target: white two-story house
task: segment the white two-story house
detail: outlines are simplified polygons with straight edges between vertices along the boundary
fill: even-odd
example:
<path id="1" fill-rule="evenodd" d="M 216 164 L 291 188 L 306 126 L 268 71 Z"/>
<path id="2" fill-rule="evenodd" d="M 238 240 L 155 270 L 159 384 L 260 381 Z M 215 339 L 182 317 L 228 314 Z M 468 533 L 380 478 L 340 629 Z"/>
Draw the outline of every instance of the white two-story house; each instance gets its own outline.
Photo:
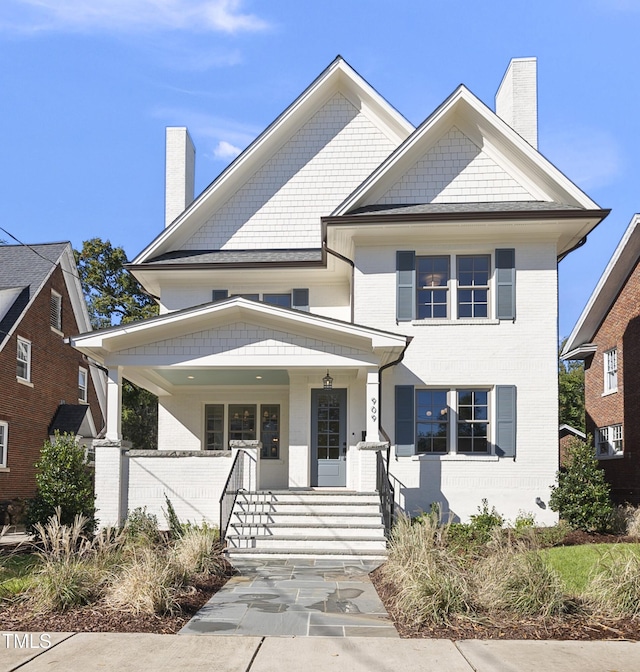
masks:
<path id="1" fill-rule="evenodd" d="M 193 196 L 194 150 L 186 128 L 167 129 L 167 225 L 128 268 L 162 307 L 160 317 L 76 337 L 73 345 L 109 368 L 107 440 L 96 448 L 97 515 L 104 524 L 116 522 L 137 505 L 159 513 L 166 493 L 182 517 L 218 521 L 221 499 L 238 449 L 251 458 L 242 477 L 245 490 L 275 493 L 316 488 L 355 493 L 375 491 L 377 459 L 387 471 L 397 509 L 412 514 L 436 504 L 460 521 L 477 512 L 482 498 L 511 520 L 521 511 L 532 512 L 541 524 L 555 520 L 547 504 L 557 469 L 557 265 L 607 214 L 537 151 L 536 59 L 512 60 L 496 97 L 496 113 L 461 85 L 416 129 L 339 56 L 291 105 L 194 200 Z M 158 451 L 142 452 L 120 445 L 121 382 L 126 377 L 159 397 Z"/>

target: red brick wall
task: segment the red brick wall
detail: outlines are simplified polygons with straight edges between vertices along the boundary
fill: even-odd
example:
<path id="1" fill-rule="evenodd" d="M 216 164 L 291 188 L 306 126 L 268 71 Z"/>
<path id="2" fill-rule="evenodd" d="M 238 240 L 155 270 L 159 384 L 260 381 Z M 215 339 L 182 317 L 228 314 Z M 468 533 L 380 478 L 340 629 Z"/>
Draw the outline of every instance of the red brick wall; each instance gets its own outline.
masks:
<path id="1" fill-rule="evenodd" d="M 596 440 L 598 427 L 623 423 L 624 456 L 620 458 L 602 459 L 601 464 L 611 485 L 614 500 L 619 503 L 630 502 L 636 504 L 640 503 L 640 263 L 637 264 L 592 341 L 599 347 L 590 361 L 585 362 L 585 399 L 587 430 Z M 604 352 L 617 347 L 618 367 L 618 392 L 604 395 Z"/>
<path id="2" fill-rule="evenodd" d="M 103 420 L 87 362 L 81 354 L 62 341 L 64 337 L 50 328 L 50 308 L 51 288 L 62 296 L 62 329 L 65 337 L 79 332 L 62 272 L 58 266 L 18 325 L 16 330 L 0 353 L 0 419 L 9 422 L 8 439 L 7 472 L 0 471 L 0 500 L 33 496 L 35 492 L 35 462 L 39 456 L 41 447 L 48 436 L 48 428 L 62 399 L 71 404 L 78 404 L 78 370 L 81 365 L 88 370 L 89 401 L 97 431 L 103 427 Z M 31 387 L 16 381 L 16 368 L 17 335 L 31 341 Z"/>

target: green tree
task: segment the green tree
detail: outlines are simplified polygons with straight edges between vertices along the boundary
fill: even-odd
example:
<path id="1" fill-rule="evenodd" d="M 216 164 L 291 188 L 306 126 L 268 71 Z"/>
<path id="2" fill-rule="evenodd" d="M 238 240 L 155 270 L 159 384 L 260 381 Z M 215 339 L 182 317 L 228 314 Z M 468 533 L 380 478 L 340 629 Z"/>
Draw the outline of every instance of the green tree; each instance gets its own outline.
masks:
<path id="1" fill-rule="evenodd" d="M 584 366 L 582 361 L 572 361 L 564 362 L 559 357 L 558 364 L 559 419 L 559 425 L 566 424 L 585 432 L 584 375 Z M 567 339 L 564 339 L 560 347 L 561 352 Z"/>
<path id="2" fill-rule="evenodd" d="M 125 268 L 127 257 L 122 247 L 113 247 L 111 243 L 97 237 L 84 242 L 81 250 L 75 252 L 79 275 L 93 327 L 99 329 L 152 317 L 158 314 L 158 306 L 154 299 L 145 293 L 138 282 Z M 123 438 L 132 442 L 136 448 L 152 449 L 157 447 L 157 397 L 148 391 L 137 386 L 123 379 L 122 402 L 123 407 L 122 426 Z"/>
<path id="3" fill-rule="evenodd" d="M 571 527 L 587 531 L 604 532 L 611 526 L 613 507 L 610 497 L 610 488 L 595 456 L 591 440 L 585 441 L 573 437 L 567 451 L 567 467 L 558 472 L 557 485 L 553 486 L 550 501 L 550 508 L 559 513 L 560 517 L 568 522 Z"/>
<path id="4" fill-rule="evenodd" d="M 60 519 L 63 524 L 72 524 L 75 516 L 80 514 L 89 518 L 93 527 L 95 512 L 92 475 L 85 461 L 85 452 L 72 435 L 56 433 L 53 442 L 47 440 L 42 448 L 40 458 L 36 464 L 36 483 L 37 489 L 35 498 L 30 501 L 27 509 L 26 520 L 30 530 L 37 522 L 44 523 L 55 513 L 56 508 L 60 506 L 61 514 Z"/>

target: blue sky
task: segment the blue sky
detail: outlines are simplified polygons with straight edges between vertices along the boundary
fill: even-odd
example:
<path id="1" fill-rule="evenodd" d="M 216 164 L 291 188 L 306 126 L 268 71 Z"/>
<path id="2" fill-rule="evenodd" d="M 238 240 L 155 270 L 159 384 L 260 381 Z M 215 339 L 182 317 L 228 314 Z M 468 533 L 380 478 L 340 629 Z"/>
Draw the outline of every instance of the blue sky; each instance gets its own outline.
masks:
<path id="1" fill-rule="evenodd" d="M 98 236 L 123 246 L 131 259 L 162 229 L 164 221 L 164 128 L 169 125 L 188 125 L 197 149 L 196 192 L 201 190 L 339 54 L 415 125 L 420 122 L 462 82 L 490 106 L 510 57 L 538 57 L 539 150 L 601 206 L 613 211 L 583 246 L 560 264 L 560 336 L 568 335 L 632 215 L 640 209 L 640 91 L 637 37 L 640 26 L 640 0 L 486 0 L 481 3 L 466 0 L 324 0 L 320 3 L 287 0 L 2 0 L 0 7 L 0 127 L 3 162 L 0 166 L 1 226 L 26 243 L 68 239 L 77 247 L 86 238 Z"/>

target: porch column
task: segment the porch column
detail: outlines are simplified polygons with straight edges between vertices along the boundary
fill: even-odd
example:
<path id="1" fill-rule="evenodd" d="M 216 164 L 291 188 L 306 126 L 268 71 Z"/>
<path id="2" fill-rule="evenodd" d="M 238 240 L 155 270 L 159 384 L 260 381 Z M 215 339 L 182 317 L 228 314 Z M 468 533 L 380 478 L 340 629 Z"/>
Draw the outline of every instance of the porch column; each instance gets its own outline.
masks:
<path id="1" fill-rule="evenodd" d="M 107 395 L 106 428 L 106 438 L 115 441 L 121 440 L 122 396 L 122 383 L 121 379 L 122 367 L 109 367 L 108 371 L 106 397 Z"/>
<path id="2" fill-rule="evenodd" d="M 366 394 L 365 404 L 366 410 L 366 442 L 375 442 L 379 441 L 379 433 L 378 429 L 379 425 L 379 373 L 377 369 L 367 369 Z"/>

